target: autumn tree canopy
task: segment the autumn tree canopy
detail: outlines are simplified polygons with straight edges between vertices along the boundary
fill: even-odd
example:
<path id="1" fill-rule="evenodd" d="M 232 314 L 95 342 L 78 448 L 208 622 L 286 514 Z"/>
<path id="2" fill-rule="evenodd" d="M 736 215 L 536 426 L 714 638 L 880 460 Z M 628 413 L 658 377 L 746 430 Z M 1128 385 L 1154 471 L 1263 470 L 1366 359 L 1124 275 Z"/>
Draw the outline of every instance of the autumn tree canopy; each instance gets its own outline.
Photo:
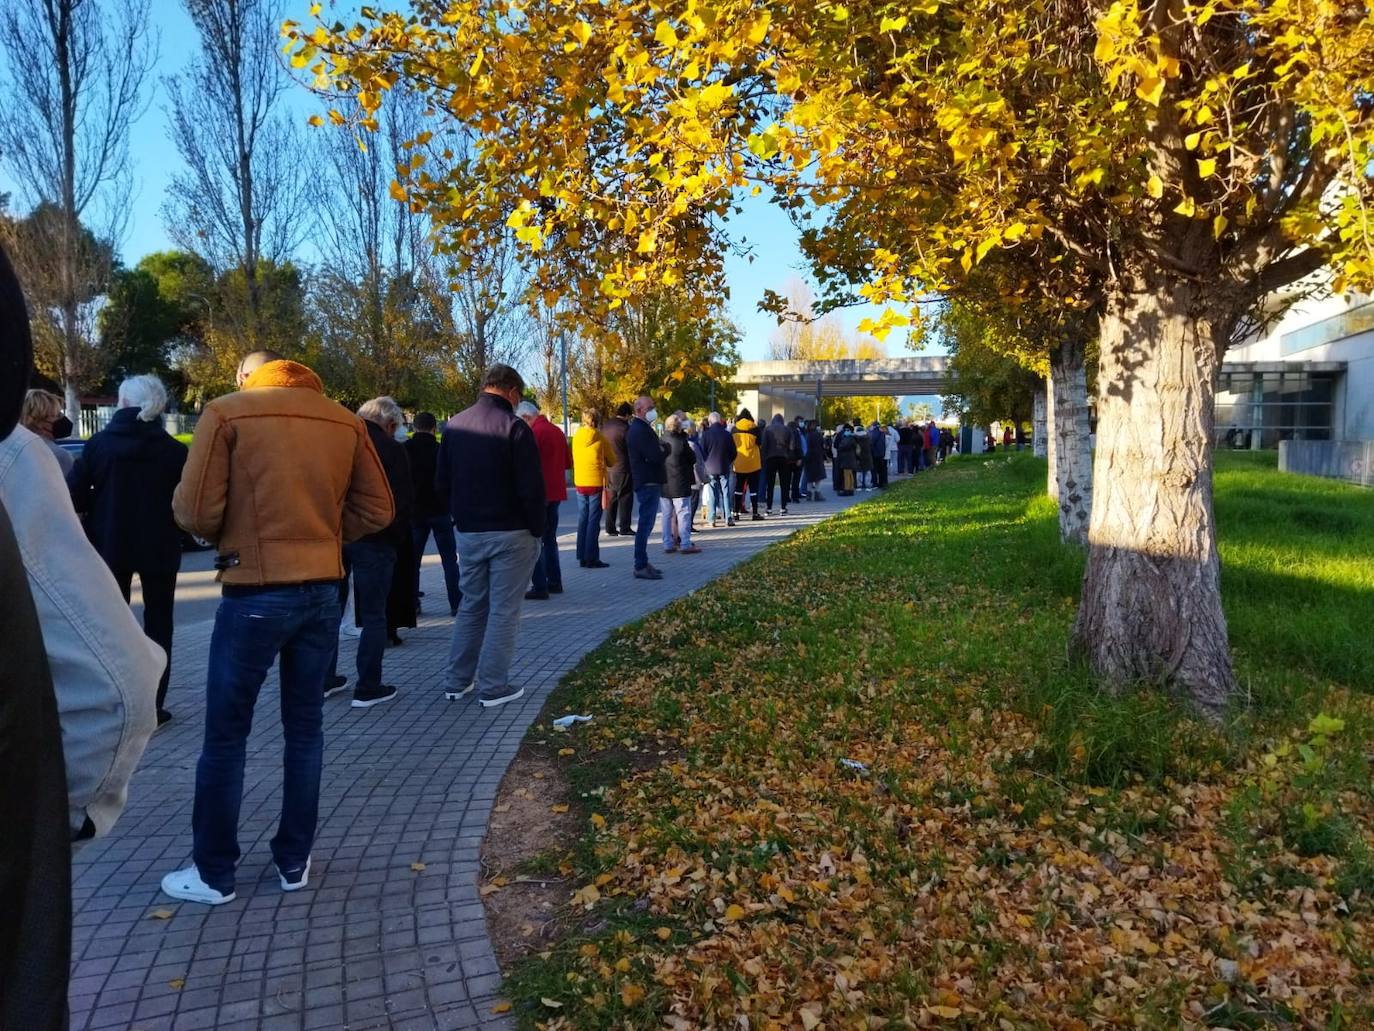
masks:
<path id="1" fill-rule="evenodd" d="M 1366 3 L 1325 0 L 1118 0 L 1114 3 L 986 0 L 797 4 L 781 0 L 414 0 L 406 13 L 365 10 L 361 25 L 288 25 L 295 65 L 352 99 L 330 118 L 372 130 L 388 90 L 419 91 L 437 116 L 420 137 L 474 144 L 414 155 L 398 172 L 395 196 L 430 212 L 447 249 L 470 255 L 508 227 L 527 246 L 540 290 L 595 320 L 650 284 L 683 285 L 697 297 L 719 292 L 727 220 L 741 191 L 766 192 L 806 225 L 804 243 L 829 298 L 856 297 L 890 306 L 868 329 L 880 337 L 910 320 L 906 306 L 929 291 L 958 290 L 994 251 L 1025 252 L 1038 272 L 1017 289 L 1040 300 L 1100 308 L 1101 361 L 1091 545 L 1077 640 L 1095 669 L 1110 681 L 1174 684 L 1206 711 L 1220 713 L 1233 692 L 1212 519 L 1210 443 L 1215 370 L 1243 315 L 1267 292 L 1330 265 L 1336 290 L 1374 283 L 1369 170 L 1374 159 L 1374 20 Z"/>

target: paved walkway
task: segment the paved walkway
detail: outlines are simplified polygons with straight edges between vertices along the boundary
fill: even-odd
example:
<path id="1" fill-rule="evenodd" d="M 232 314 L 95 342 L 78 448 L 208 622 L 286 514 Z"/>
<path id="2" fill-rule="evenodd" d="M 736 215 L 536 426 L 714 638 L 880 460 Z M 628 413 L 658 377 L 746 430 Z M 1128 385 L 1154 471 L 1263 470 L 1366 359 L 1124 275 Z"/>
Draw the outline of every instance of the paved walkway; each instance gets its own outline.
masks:
<path id="1" fill-rule="evenodd" d="M 342 1028 L 444 1029 L 505 1026 L 492 1012 L 502 980 L 487 936 L 478 890 L 479 850 L 498 784 L 551 687 L 611 630 L 705 584 L 767 545 L 870 495 L 795 506 L 792 516 L 700 534 L 700 556 L 650 555 L 666 576 L 660 583 L 632 580 L 630 540 L 602 537 L 607 570 L 581 570 L 572 556 L 572 533 L 561 537 L 566 594 L 525 606 L 514 679 L 528 688 L 523 700 L 486 712 L 470 701 L 444 702 L 439 678 L 449 639 L 449 618 L 427 615 L 385 659 L 384 679 L 403 688 L 395 703 L 353 711 L 346 693 L 325 701 L 326 746 L 320 816 L 309 889 L 281 893 L 267 846 L 279 814 L 281 730 L 272 701 L 276 674 L 265 684 L 248 746 L 237 901 L 218 908 L 174 902 L 159 893 L 160 877 L 189 861 L 192 790 L 203 724 L 203 688 L 211 622 L 178 627 L 170 705 L 178 718 L 152 740 L 132 785 L 128 807 L 111 835 L 80 850 L 74 862 L 74 966 L 70 992 L 73 1029 Z M 437 556 L 428 556 L 423 581 L 432 612 L 445 606 Z M 340 671 L 352 672 L 354 641 L 342 637 Z"/>

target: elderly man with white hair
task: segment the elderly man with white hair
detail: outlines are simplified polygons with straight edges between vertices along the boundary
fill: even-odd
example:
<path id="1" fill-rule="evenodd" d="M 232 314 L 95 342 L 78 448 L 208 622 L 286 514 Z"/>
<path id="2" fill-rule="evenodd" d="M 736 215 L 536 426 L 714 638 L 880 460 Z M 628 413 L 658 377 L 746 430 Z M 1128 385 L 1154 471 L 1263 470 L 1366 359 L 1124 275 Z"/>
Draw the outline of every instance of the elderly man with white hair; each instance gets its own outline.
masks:
<path id="1" fill-rule="evenodd" d="M 88 536 L 112 572 L 126 603 L 130 600 L 133 576 L 138 575 L 142 594 L 144 633 L 169 656 L 155 696 L 159 727 L 173 718 L 165 705 L 170 673 L 175 589 L 181 558 L 181 536 L 172 514 L 172 496 L 180 480 L 189 449 L 166 432 L 162 418 L 168 399 L 166 388 L 155 375 L 139 375 L 123 380 L 118 390 L 118 408 L 106 428 L 93 435 L 66 478 L 76 511 L 85 517 Z"/>

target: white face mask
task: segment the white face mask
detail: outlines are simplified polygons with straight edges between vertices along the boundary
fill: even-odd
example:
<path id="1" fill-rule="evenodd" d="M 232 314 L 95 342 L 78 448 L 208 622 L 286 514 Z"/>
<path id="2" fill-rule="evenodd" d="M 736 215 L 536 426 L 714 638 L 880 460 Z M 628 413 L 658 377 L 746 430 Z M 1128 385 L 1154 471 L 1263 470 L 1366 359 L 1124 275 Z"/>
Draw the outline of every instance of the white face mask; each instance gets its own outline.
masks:
<path id="1" fill-rule="evenodd" d="M 657 421 L 658 414 L 655 408 L 651 408 L 644 414 L 644 419 L 651 424 Z"/>
<path id="2" fill-rule="evenodd" d="M 402 424 L 397 427 L 394 435 L 396 440 L 403 442 L 408 439 L 408 434 L 405 425 Z"/>

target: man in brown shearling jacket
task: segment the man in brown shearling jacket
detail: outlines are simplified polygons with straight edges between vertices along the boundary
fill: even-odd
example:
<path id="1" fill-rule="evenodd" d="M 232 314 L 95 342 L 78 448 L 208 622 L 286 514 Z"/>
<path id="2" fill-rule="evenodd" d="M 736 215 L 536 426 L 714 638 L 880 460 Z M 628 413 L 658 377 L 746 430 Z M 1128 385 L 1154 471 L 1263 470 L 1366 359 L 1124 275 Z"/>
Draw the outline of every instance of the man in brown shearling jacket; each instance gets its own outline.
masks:
<path id="1" fill-rule="evenodd" d="M 271 666 L 280 654 L 282 719 L 285 741 L 282 817 L 271 847 L 283 890 L 294 891 L 307 885 L 317 815 L 323 748 L 322 707 L 325 678 L 330 672 L 340 615 L 338 582 L 342 577 L 341 544 L 390 525 L 395 509 L 387 478 L 360 418 L 324 396 L 321 381 L 311 369 L 264 350 L 245 357 L 236 376 L 240 390 L 208 404 L 199 422 L 172 508 L 180 526 L 215 543 L 222 596 L 210 645 L 205 740 L 197 768 L 193 826 L 193 865 L 163 877 L 162 890 L 177 899 L 210 904 L 229 902 L 235 898 L 235 868 L 240 857 L 237 830 L 242 795 L 246 742 L 258 693 Z"/>

